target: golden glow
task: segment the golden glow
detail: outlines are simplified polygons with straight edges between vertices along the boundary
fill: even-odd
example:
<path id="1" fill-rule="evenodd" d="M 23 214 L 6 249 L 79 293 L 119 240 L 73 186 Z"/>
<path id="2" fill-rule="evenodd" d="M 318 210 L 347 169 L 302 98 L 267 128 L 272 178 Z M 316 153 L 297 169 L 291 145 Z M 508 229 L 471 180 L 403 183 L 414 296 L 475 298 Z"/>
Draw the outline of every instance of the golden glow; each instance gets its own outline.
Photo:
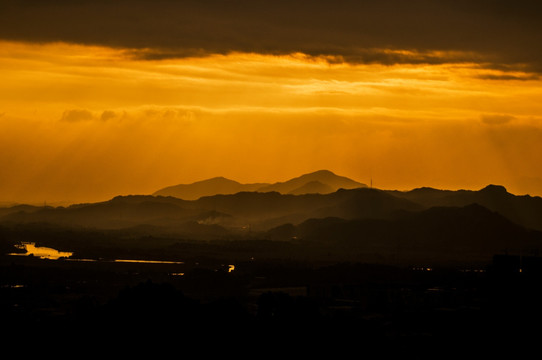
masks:
<path id="1" fill-rule="evenodd" d="M 523 73 L 506 73 L 479 65 L 453 62 L 454 54 L 436 52 L 428 55 L 452 59 L 443 65 L 406 65 L 350 64 L 297 54 L 278 56 L 239 53 L 184 59 L 145 60 L 135 57 L 132 50 L 72 45 L 60 43 L 40 45 L 0 41 L 0 169 L 0 202 L 101 201 L 120 194 L 148 194 L 165 186 L 196 181 L 215 176 L 223 176 L 242 182 L 282 181 L 306 172 L 327 169 L 368 184 L 370 177 L 377 188 L 409 189 L 421 186 L 445 188 L 480 188 L 490 183 L 501 184 L 516 193 L 542 193 L 542 171 L 537 154 L 542 153 L 542 81 Z M 397 55 L 416 56 L 411 50 L 404 50 Z"/>
<path id="2" fill-rule="evenodd" d="M 74 254 L 71 252 L 61 252 L 57 250 L 51 248 L 45 247 L 39 247 L 35 246 L 35 243 L 26 243 L 26 242 L 16 246 L 17 248 L 26 250 L 26 253 L 14 253 L 9 255 L 21 255 L 28 256 L 30 255 L 38 257 L 42 259 L 57 260 L 61 258 L 68 258 Z"/>
<path id="3" fill-rule="evenodd" d="M 124 263 L 137 263 L 156 264 L 183 264 L 183 262 L 170 261 L 154 260 L 141 260 L 133 259 L 135 260 L 129 259 L 117 259 L 113 261 L 115 262 Z"/>

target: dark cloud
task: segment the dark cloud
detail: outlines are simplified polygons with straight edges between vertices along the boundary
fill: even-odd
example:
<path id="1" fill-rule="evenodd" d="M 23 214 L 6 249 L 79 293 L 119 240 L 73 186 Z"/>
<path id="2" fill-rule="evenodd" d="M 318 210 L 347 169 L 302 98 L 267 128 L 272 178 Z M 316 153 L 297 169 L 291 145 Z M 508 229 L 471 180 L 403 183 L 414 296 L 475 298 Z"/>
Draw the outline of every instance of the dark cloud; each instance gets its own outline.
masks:
<path id="1" fill-rule="evenodd" d="M 94 117 L 92 113 L 90 111 L 82 109 L 74 109 L 72 110 L 68 110 L 64 111 L 61 117 L 61 121 L 75 122 L 92 120 Z"/>
<path id="2" fill-rule="evenodd" d="M 394 63 L 399 62 L 418 62 L 437 63 L 451 60 L 445 54 L 435 55 L 433 51 L 454 52 L 453 61 L 482 61 L 491 66 L 532 71 L 542 73 L 542 3 L 538 0 L 338 0 L 288 0 L 221 0 L 119 0 L 115 1 L 95 0 L 49 0 L 11 1 L 0 0 L 0 38 L 31 41 L 63 41 L 132 48 L 136 56 L 151 58 L 200 55 L 236 51 L 278 54 L 301 52 L 315 56 L 325 56 L 334 61 Z M 416 50 L 417 56 L 385 52 L 381 49 L 403 49 Z"/>
<path id="3" fill-rule="evenodd" d="M 511 80 L 522 81 L 537 80 L 541 77 L 535 74 L 525 75 L 501 74 L 497 75 L 498 74 L 484 74 L 477 77 L 484 80 Z"/>
<path id="4" fill-rule="evenodd" d="M 516 119 L 515 118 L 515 117 L 510 115 L 502 114 L 483 114 L 485 115 L 481 115 L 481 119 L 484 124 L 491 125 L 502 125 L 507 124 Z"/>
<path id="5" fill-rule="evenodd" d="M 103 121 L 107 121 L 113 119 L 117 117 L 117 114 L 113 111 L 109 110 L 105 110 L 107 111 L 103 111 L 100 117 L 101 120 Z"/>

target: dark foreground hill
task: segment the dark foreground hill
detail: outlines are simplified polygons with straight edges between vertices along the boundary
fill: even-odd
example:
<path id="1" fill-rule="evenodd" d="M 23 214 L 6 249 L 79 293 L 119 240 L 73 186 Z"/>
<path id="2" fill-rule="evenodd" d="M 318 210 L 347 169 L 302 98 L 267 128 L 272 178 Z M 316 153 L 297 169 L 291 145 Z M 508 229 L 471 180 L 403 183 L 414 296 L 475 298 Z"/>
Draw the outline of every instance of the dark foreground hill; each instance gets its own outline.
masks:
<path id="1" fill-rule="evenodd" d="M 428 208 L 438 206 L 444 207 L 449 206 L 464 206 L 475 203 L 497 212 L 520 225 L 542 231 L 542 198 L 536 196 L 534 197 L 528 195 L 518 196 L 510 193 L 502 186 L 494 185 L 490 185 L 478 191 L 468 190 L 460 190 L 456 191 L 446 190 L 441 190 L 430 188 L 420 188 L 405 192 L 397 191 L 388 191 L 388 193 L 398 197 L 404 198 Z"/>
<path id="2" fill-rule="evenodd" d="M 397 212 L 394 217 L 385 219 L 368 218 L 347 220 L 335 217 L 308 220 L 296 225 L 286 224 L 268 231 L 267 236 L 272 239 L 285 241 L 293 239 L 311 246 L 325 248 L 330 255 L 352 260 L 359 258 L 367 259 L 372 258 L 372 262 L 407 263 L 479 263 L 489 263 L 495 254 L 508 254 L 539 255 L 542 251 L 542 232 L 527 229 L 509 220 L 498 213 L 476 204 L 463 207 L 437 207 L 418 212 Z"/>
<path id="3" fill-rule="evenodd" d="M 405 199 L 396 197 L 376 189 L 360 188 L 349 190 L 342 190 L 329 194 L 284 195 L 277 192 L 242 192 L 234 194 L 209 196 L 190 201 L 172 197 L 136 196 L 120 196 L 105 202 L 75 205 L 67 207 L 32 209 L 32 211 L 15 211 L 2 216 L 0 220 L 16 223 L 30 223 L 41 222 L 59 225 L 103 229 L 118 229 L 144 225 L 159 227 L 173 231 L 182 229 L 185 223 L 197 223 L 201 225 L 216 225 L 231 229 L 248 228 L 257 231 L 264 230 L 289 222 L 298 223 L 310 218 L 339 217 L 347 219 L 368 217 L 373 218 L 388 217 L 391 213 L 399 210 L 416 211 L 423 207 Z"/>

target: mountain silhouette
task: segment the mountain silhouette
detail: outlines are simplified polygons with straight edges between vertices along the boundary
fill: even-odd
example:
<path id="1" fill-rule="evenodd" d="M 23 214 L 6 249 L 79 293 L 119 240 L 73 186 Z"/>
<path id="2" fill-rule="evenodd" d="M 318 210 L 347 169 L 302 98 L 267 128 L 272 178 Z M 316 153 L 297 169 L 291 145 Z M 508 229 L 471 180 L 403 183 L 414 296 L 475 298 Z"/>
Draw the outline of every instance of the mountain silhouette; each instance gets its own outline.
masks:
<path id="1" fill-rule="evenodd" d="M 263 187 L 258 190 L 262 192 L 275 191 L 284 194 L 295 192 L 299 194 L 299 189 L 310 183 L 318 182 L 327 186 L 325 188 L 327 192 L 331 188 L 335 191 L 341 188 L 348 189 L 367 187 L 366 185 L 343 176 L 339 176 L 328 170 L 320 170 L 312 173 L 302 175 L 284 182 L 279 182 L 269 185 Z M 309 185 L 309 187 L 314 187 L 314 183 L 313 185 Z"/>
<path id="2" fill-rule="evenodd" d="M 304 194 L 300 195 L 282 194 L 275 192 L 264 193 L 254 192 L 241 193 L 230 195 L 220 195 L 209 197 L 204 197 L 194 202 L 199 207 L 208 208 L 212 207 L 218 211 L 230 214 L 245 223 L 250 223 L 253 229 L 265 230 L 278 225 L 290 222 L 298 223 L 310 218 L 337 217 L 349 219 L 362 217 L 377 218 L 383 218 L 391 216 L 395 212 L 401 210 L 414 211 L 422 209 L 422 207 L 406 199 L 397 198 L 377 189 L 359 188 L 349 190 L 341 189 L 331 194 Z"/>
<path id="3" fill-rule="evenodd" d="M 16 205 L 4 207 L 0 207 L 0 217 L 10 214 L 19 212 L 22 213 L 30 213 L 36 211 L 41 210 L 45 207 L 43 206 L 38 206 L 22 204 L 18 204 Z M 51 208 L 50 205 L 49 208 Z"/>
<path id="4" fill-rule="evenodd" d="M 534 197 L 527 195 L 519 196 L 509 193 L 504 186 L 497 185 L 489 185 L 479 191 L 469 190 L 441 190 L 430 188 L 420 188 L 405 192 L 397 191 L 388 191 L 388 193 L 398 197 L 404 198 L 419 204 L 427 208 L 441 206 L 453 206 L 460 207 L 472 204 L 478 204 L 483 206 L 490 210 L 497 212 L 520 225 L 537 230 L 542 230 L 542 198 L 536 196 Z"/>
<path id="5" fill-rule="evenodd" d="M 463 207 L 437 207 L 417 212 L 402 212 L 393 218 L 381 219 L 362 218 L 349 220 L 335 217 L 309 219 L 297 225 L 285 224 L 269 230 L 266 235 L 273 240 L 295 240 L 318 245 L 331 252 L 340 253 L 345 258 L 349 253 L 369 256 L 376 253 L 383 258 L 397 260 L 401 258 L 410 261 L 417 259 L 451 262 L 487 262 L 496 254 L 538 254 L 542 247 L 542 232 L 528 230 L 499 214 L 477 204 L 473 204 Z"/>
<path id="6" fill-rule="evenodd" d="M 217 177 L 200 181 L 190 184 L 181 184 L 167 187 L 153 193 L 154 196 L 171 196 L 187 200 L 195 200 L 203 196 L 207 196 L 219 194 L 232 194 L 244 191 L 255 191 L 267 184 L 262 183 L 248 184 L 242 184 L 236 181 L 221 177 Z"/>
<path id="7" fill-rule="evenodd" d="M 330 193 L 322 194 L 313 191 L 329 191 L 330 184 L 313 179 L 328 176 L 324 171 L 276 184 L 282 191 L 299 192 L 303 194 L 251 191 L 205 196 L 190 200 L 169 196 L 136 195 L 118 196 L 108 201 L 55 207 L 16 206 L 0 211 L 0 228 L 31 229 L 39 225 L 65 228 L 69 235 L 102 233 L 126 234 L 127 238 L 163 239 L 212 240 L 256 240 L 255 245 L 268 240 L 292 241 L 304 248 L 300 253 L 323 259 L 329 254 L 339 260 L 389 261 L 396 260 L 407 261 L 435 259 L 435 261 L 487 261 L 493 254 L 518 253 L 518 248 L 536 255 L 542 249 L 541 224 L 542 199 L 538 197 L 518 196 L 508 193 L 503 186 L 491 185 L 477 191 L 463 190 L 456 191 L 421 188 L 408 191 L 391 191 L 365 187 L 343 188 Z M 233 184 L 225 178 L 214 178 L 210 183 Z M 43 231 L 35 231 L 37 237 L 42 238 Z M 89 239 L 85 246 L 89 246 L 95 240 Z M 14 229 L 13 239 L 20 237 Z M 128 239 L 122 246 L 131 246 Z"/>
<path id="8" fill-rule="evenodd" d="M 272 184 L 262 183 L 243 184 L 223 177 L 217 177 L 189 184 L 181 184 L 167 187 L 159 190 L 152 194 L 155 196 L 171 196 L 186 200 L 195 200 L 201 197 L 221 194 L 224 195 L 234 194 L 240 192 L 277 192 L 283 194 L 298 194 L 317 193 L 326 194 L 336 191 L 341 188 L 350 189 L 362 187 L 366 187 L 366 185 L 345 177 L 336 175 L 330 171 L 326 170 L 320 170 L 315 172 L 302 175 L 284 182 L 277 182 Z"/>
<path id="9" fill-rule="evenodd" d="M 202 197 L 196 200 L 185 200 L 173 197 L 142 195 L 119 196 L 104 202 L 73 205 L 68 207 L 46 208 L 29 212 L 21 211 L 9 213 L 0 219 L 6 221 L 21 223 L 39 222 L 73 226 L 81 226 L 94 228 L 117 229 L 131 227 L 143 224 L 173 228 L 178 228 L 181 224 L 191 221 L 207 224 L 221 225 L 233 227 L 251 226 L 255 230 L 264 230 L 288 222 L 298 223 L 310 218 L 337 217 L 348 219 L 363 217 L 376 218 L 390 217 L 393 212 L 401 210 L 410 211 L 421 210 L 421 206 L 403 198 L 393 196 L 383 191 L 367 188 L 344 189 L 328 194 L 305 194 L 301 195 L 283 194 L 276 192 L 243 192 Z"/>
<path id="10" fill-rule="evenodd" d="M 196 222 L 202 225 L 218 225 L 228 227 L 239 227 L 250 226 L 253 230 L 266 231 L 274 227 L 287 223 L 298 224 L 308 219 L 334 217 L 348 220 L 365 218 L 374 219 L 387 219 L 403 211 L 415 212 L 437 207 L 462 207 L 473 204 L 478 204 L 503 216 L 521 226 L 537 230 L 542 230 L 542 199 L 538 197 L 518 196 L 509 193 L 502 187 L 492 185 L 477 191 L 463 190 L 456 191 L 422 188 L 404 192 L 400 191 L 388 191 L 363 187 L 352 189 L 342 189 L 328 194 L 312 193 L 311 188 L 322 191 L 329 188 L 322 183 L 311 180 L 300 188 L 294 188 L 294 192 L 309 192 L 302 195 L 284 194 L 277 192 L 243 191 L 232 194 L 224 194 L 200 197 L 196 200 L 187 200 L 169 196 L 134 195 L 128 196 L 119 196 L 104 202 L 74 205 L 66 207 L 27 207 L 21 206 L 5 209 L 0 213 L 0 221 L 6 222 L 25 223 L 36 222 L 109 229 L 127 228 L 144 224 L 163 227 L 176 228 L 187 222 Z M 229 183 L 226 179 L 215 178 L 212 182 Z M 303 183 L 304 180 L 292 179 L 293 182 Z M 279 183 L 286 190 L 285 183 Z"/>
<path id="11" fill-rule="evenodd" d="M 327 194 L 337 190 L 329 185 L 323 183 L 315 180 L 316 181 L 310 181 L 298 188 L 288 192 L 288 194 L 298 195 L 303 194 L 310 194 L 314 193 Z"/>

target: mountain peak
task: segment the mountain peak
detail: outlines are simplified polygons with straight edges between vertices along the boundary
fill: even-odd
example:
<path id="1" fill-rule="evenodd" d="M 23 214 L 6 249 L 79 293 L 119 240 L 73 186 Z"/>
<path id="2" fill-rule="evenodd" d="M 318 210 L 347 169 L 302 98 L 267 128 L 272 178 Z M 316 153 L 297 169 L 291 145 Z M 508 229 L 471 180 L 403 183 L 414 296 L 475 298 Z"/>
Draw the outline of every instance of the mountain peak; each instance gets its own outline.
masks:
<path id="1" fill-rule="evenodd" d="M 220 194 L 232 194 L 243 191 L 255 191 L 262 186 L 267 185 L 268 184 L 242 184 L 236 181 L 220 176 L 208 179 L 199 181 L 189 184 L 181 184 L 167 187 L 157 191 L 152 195 L 157 196 L 171 196 L 187 200 L 195 200 L 203 196 L 206 196 Z"/>
<path id="2" fill-rule="evenodd" d="M 239 192 L 276 192 L 284 194 L 321 193 L 327 193 L 334 192 L 341 188 L 348 189 L 363 187 L 367 187 L 366 185 L 343 176 L 339 176 L 328 170 L 322 169 L 293 178 L 284 182 L 277 182 L 273 184 L 264 183 L 244 184 L 219 176 L 208 179 L 195 182 L 191 184 L 181 184 L 167 187 L 153 193 L 154 196 L 171 196 L 188 200 L 195 200 L 203 196 L 210 196 L 220 194 L 233 194 Z"/>
<path id="3" fill-rule="evenodd" d="M 237 181 L 226 178 L 222 176 L 219 176 L 211 178 L 204 180 L 202 180 L 195 183 L 205 183 L 203 182 L 212 183 L 221 183 L 219 182 L 226 183 L 233 183 L 240 184 Z"/>
<path id="4" fill-rule="evenodd" d="M 331 175 L 336 176 L 332 171 L 324 169 L 320 170 L 318 170 L 311 173 L 305 174 L 308 175 L 322 175 L 327 176 Z"/>
<path id="5" fill-rule="evenodd" d="M 325 188 L 327 192 L 334 192 L 341 188 L 350 189 L 362 187 L 367 187 L 366 185 L 343 176 L 339 176 L 328 170 L 319 170 L 314 172 L 305 174 L 291 179 L 284 182 L 278 182 L 264 187 L 259 190 L 264 192 L 271 191 L 276 191 L 285 194 L 294 192 L 299 194 L 308 183 L 310 183 L 309 187 L 314 191 L 316 185 L 321 188 Z"/>
<path id="6" fill-rule="evenodd" d="M 507 193 L 507 189 L 504 186 L 500 185 L 496 185 L 490 184 L 481 190 L 481 191 L 486 192 L 496 193 L 500 193 L 502 194 Z"/>
<path id="7" fill-rule="evenodd" d="M 320 179 L 331 178 L 344 178 L 344 177 L 337 175 L 331 171 L 323 169 L 324 170 L 319 170 L 312 172 L 304 174 L 296 178 L 316 178 Z"/>

